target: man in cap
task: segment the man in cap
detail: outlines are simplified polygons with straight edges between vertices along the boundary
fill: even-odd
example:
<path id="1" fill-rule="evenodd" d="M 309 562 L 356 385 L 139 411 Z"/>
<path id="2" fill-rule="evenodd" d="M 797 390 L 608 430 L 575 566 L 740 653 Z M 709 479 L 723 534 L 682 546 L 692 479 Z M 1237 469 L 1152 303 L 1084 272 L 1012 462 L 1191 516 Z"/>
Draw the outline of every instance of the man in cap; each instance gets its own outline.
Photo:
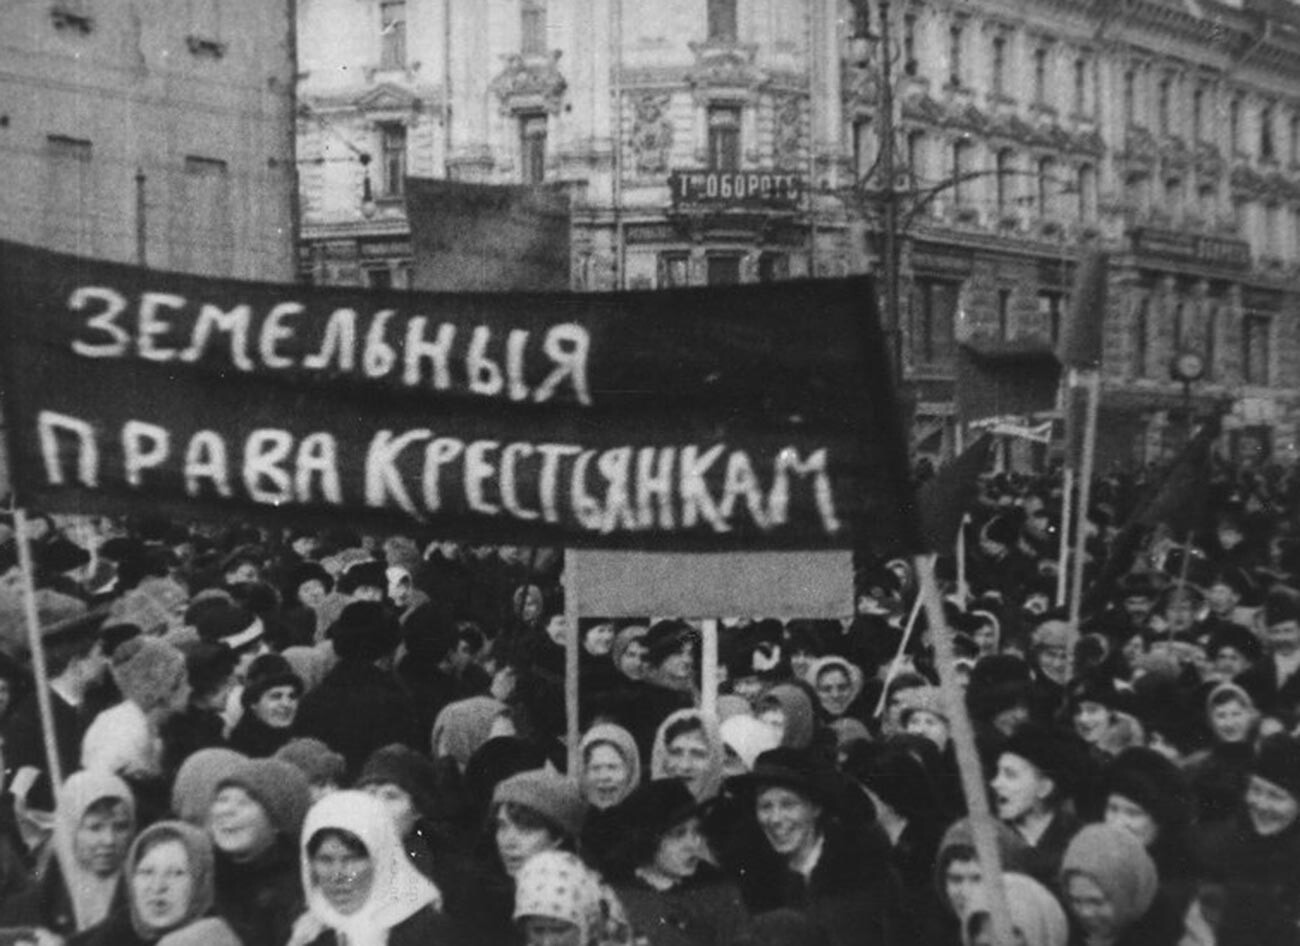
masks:
<path id="1" fill-rule="evenodd" d="M 1242 674 L 1238 681 L 1252 696 L 1263 715 L 1279 719 L 1289 730 L 1300 717 L 1300 591 L 1286 586 L 1275 586 L 1266 596 L 1263 608 L 1267 657 Z"/>

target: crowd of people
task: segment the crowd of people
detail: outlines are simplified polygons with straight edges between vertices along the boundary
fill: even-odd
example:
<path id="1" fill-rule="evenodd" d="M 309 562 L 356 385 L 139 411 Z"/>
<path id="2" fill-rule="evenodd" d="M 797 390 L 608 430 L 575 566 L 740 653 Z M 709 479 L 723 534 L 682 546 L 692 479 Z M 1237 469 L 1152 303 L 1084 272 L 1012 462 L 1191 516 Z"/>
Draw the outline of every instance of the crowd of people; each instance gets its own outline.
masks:
<path id="1" fill-rule="evenodd" d="M 567 946 L 968 946 L 994 944 L 994 894 L 980 864 L 952 737 L 953 705 L 938 683 L 927 620 L 915 609 L 916 577 L 907 559 L 859 561 L 856 617 L 842 620 L 722 620 L 716 713 L 702 711 L 698 627 L 678 618 L 579 619 L 581 743 L 568 769 L 562 552 L 461 546 L 419 533 L 371 536 L 341 528 L 285 531 L 246 525 L 37 517 L 30 526 L 58 773 L 48 757 L 25 632 L 12 522 L 0 533 L 0 725 L 5 783 L 0 831 L 0 930 L 38 946 L 405 946 L 409 944 Z M 1140 474 L 1099 478 L 1088 515 L 1088 610 L 1076 629 L 1057 605 L 1061 488 L 1055 475 L 985 474 L 965 532 L 966 555 L 938 557 L 947 617 L 996 832 L 1006 904 L 1019 946 L 1291 946 L 1300 942 L 1300 487 L 1295 469 L 1219 466 L 1194 529 L 1148 528 L 1134 551 L 1115 542 L 1147 485 Z"/>

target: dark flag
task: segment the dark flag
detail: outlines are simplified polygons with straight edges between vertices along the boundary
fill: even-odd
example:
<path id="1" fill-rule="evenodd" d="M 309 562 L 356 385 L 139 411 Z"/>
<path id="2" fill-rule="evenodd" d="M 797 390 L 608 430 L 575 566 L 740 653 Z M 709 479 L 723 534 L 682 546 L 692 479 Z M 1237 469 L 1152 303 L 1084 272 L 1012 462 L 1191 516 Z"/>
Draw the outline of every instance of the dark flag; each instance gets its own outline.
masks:
<path id="1" fill-rule="evenodd" d="M 917 492 L 923 533 L 928 549 L 944 553 L 951 546 L 960 528 L 963 518 L 975 502 L 978 492 L 978 478 L 988 467 L 994 437 L 985 434 L 959 456 L 939 470 L 935 476 L 923 484 Z"/>
<path id="2" fill-rule="evenodd" d="M 1184 448 L 1162 478 L 1150 487 L 1117 536 L 1101 571 L 1086 594 L 1082 609 L 1084 614 L 1094 613 L 1105 604 L 1119 578 L 1128 572 L 1141 541 L 1151 528 L 1161 524 L 1168 525 L 1179 539 L 1200 526 L 1207 505 L 1213 461 L 1212 446 L 1220 431 L 1219 417 L 1214 417 L 1206 423 L 1193 439 Z"/>
<path id="3" fill-rule="evenodd" d="M 1104 329 L 1108 305 L 1109 256 L 1105 253 L 1093 252 L 1085 256 L 1081 262 L 1075 279 L 1065 326 L 1062 334 L 1059 359 L 1066 367 L 1080 369 L 1096 369 L 1101 365 L 1103 354 Z"/>
<path id="4" fill-rule="evenodd" d="M 1055 404 L 1061 366 L 1051 349 L 1037 343 L 1017 342 L 963 344 L 958 347 L 955 386 L 957 411 L 961 422 L 966 424 L 992 417 L 1022 416 L 1053 410 Z"/>

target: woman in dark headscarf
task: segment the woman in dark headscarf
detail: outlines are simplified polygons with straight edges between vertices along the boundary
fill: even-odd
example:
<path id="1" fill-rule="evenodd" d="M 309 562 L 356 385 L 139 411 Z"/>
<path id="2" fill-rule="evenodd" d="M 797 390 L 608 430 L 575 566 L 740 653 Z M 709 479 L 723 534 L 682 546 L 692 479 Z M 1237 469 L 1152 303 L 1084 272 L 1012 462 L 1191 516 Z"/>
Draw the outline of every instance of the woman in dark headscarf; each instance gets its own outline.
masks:
<path id="1" fill-rule="evenodd" d="M 204 832 L 182 822 L 165 821 L 154 824 L 139 835 L 128 854 L 125 874 L 129 887 L 128 906 L 111 913 L 102 923 L 70 939 L 71 946 L 169 946 L 187 936 L 189 941 L 212 946 L 239 946 L 240 941 L 224 921 L 207 915 L 212 908 L 215 898 L 213 850 Z"/>

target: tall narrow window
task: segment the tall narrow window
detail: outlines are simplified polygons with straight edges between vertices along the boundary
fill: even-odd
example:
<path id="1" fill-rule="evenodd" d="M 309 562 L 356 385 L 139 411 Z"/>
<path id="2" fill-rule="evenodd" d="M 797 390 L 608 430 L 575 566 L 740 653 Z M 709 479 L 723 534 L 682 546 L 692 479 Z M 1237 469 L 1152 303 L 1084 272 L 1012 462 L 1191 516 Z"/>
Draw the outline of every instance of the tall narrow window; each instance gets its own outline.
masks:
<path id="1" fill-rule="evenodd" d="M 919 179 L 923 178 L 924 164 L 924 132 L 915 129 L 907 134 L 906 145 L 906 157 L 908 170 L 913 177 Z"/>
<path id="2" fill-rule="evenodd" d="M 1012 200 L 1014 164 L 1015 160 L 1014 152 L 1010 149 L 1002 149 L 997 154 L 995 159 L 996 171 L 996 202 L 999 213 L 1005 213 L 1013 209 Z"/>
<path id="3" fill-rule="evenodd" d="M 970 200 L 970 182 L 966 179 L 970 169 L 972 147 L 969 141 L 959 140 L 953 144 L 952 153 L 952 162 L 950 171 L 953 183 L 954 202 L 959 205 L 967 204 Z"/>
<path id="4" fill-rule="evenodd" d="M 1230 153 L 1237 153 L 1241 152 L 1240 123 L 1241 103 L 1239 99 L 1235 98 L 1230 102 L 1228 116 L 1228 132 Z"/>
<path id="5" fill-rule="evenodd" d="M 678 252 L 660 253 L 659 264 L 659 288 L 685 287 L 690 285 L 690 259 L 687 253 Z"/>
<path id="6" fill-rule="evenodd" d="M 386 197 L 400 197 L 404 192 L 406 172 L 407 129 L 402 123 L 384 123 L 379 126 L 381 139 L 380 194 Z"/>
<path id="7" fill-rule="evenodd" d="M 960 283 L 919 276 L 915 281 L 912 327 L 911 350 L 916 363 L 930 368 L 950 366 L 955 358 L 955 325 Z"/>
<path id="8" fill-rule="evenodd" d="M 1034 94 L 1034 102 L 1041 105 L 1046 104 L 1047 98 L 1048 68 L 1048 50 L 1044 47 L 1039 47 L 1034 50 L 1033 56 Z"/>
<path id="9" fill-rule="evenodd" d="M 995 96 L 1004 96 L 1006 92 L 1005 82 L 1006 62 L 1006 37 L 1000 34 L 992 36 L 992 91 Z"/>
<path id="10" fill-rule="evenodd" d="M 186 156 L 184 163 L 184 202 L 187 210 L 181 232 L 174 235 L 172 249 L 175 263 L 187 271 L 224 276 L 232 275 L 234 256 L 234 240 L 231 186 L 228 165 L 224 160 L 201 156 Z"/>
<path id="11" fill-rule="evenodd" d="M 1213 184 L 1207 183 L 1200 186 L 1198 190 L 1198 207 L 1200 216 L 1207 224 L 1215 221 L 1218 211 L 1217 187 Z"/>
<path id="12" fill-rule="evenodd" d="M 521 9 L 521 52 L 528 55 L 545 54 L 547 47 L 547 21 L 545 0 L 522 0 Z"/>
<path id="13" fill-rule="evenodd" d="M 1088 115 L 1087 102 L 1088 68 L 1088 63 L 1086 59 L 1080 58 L 1075 60 L 1073 69 L 1074 79 L 1073 83 L 1074 89 L 1074 112 L 1078 115 Z"/>
<path id="14" fill-rule="evenodd" d="M 1271 342 L 1272 320 L 1268 315 L 1246 314 L 1242 321 L 1242 369 L 1243 379 L 1247 384 L 1258 385 L 1268 385 L 1270 381 L 1269 351 Z"/>
<path id="15" fill-rule="evenodd" d="M 379 9 L 380 13 L 381 47 L 380 66 L 385 69 L 400 69 L 406 66 L 406 0 L 381 0 Z"/>
<path id="16" fill-rule="evenodd" d="M 1203 88 L 1198 88 L 1193 91 L 1192 104 L 1192 143 L 1198 143 L 1203 140 L 1204 128 L 1204 118 L 1205 94 Z"/>
<path id="17" fill-rule="evenodd" d="M 740 152 L 741 111 L 739 107 L 726 106 L 715 106 L 708 109 L 708 123 L 709 169 L 720 171 L 736 171 L 740 169 Z"/>
<path id="18" fill-rule="evenodd" d="M 543 113 L 530 113 L 519 117 L 522 181 L 527 184 L 538 184 L 544 182 L 547 139 L 547 116 Z"/>
<path id="19" fill-rule="evenodd" d="M 60 135 L 52 135 L 47 138 L 47 153 L 45 190 L 42 200 L 45 244 L 56 249 L 87 255 L 96 255 L 96 232 L 99 214 L 95 205 L 94 169 L 91 141 Z"/>
<path id="20" fill-rule="evenodd" d="M 1215 375 L 1218 344 L 1218 314 L 1216 306 L 1212 303 L 1207 303 L 1204 336 L 1204 379 L 1212 379 Z"/>
<path id="21" fill-rule="evenodd" d="M 1077 217 L 1081 221 L 1087 222 L 1094 219 L 1094 210 L 1096 203 L 1096 170 L 1090 163 L 1079 166 L 1076 176 Z"/>
<path id="22" fill-rule="evenodd" d="M 1272 107 L 1266 106 L 1260 110 L 1259 158 L 1264 161 L 1273 161 L 1276 157 L 1276 153 L 1273 130 L 1274 114 Z"/>
<path id="23" fill-rule="evenodd" d="M 738 37 L 737 20 L 737 5 L 736 0 L 707 0 L 707 37 L 709 41 L 732 43 L 736 42 Z"/>
<path id="24" fill-rule="evenodd" d="M 1161 79 L 1157 88 L 1157 129 L 1162 134 L 1167 135 L 1171 132 L 1170 113 L 1171 89 L 1171 78 L 1167 76 Z"/>
<path id="25" fill-rule="evenodd" d="M 1043 158 L 1038 161 L 1037 172 L 1037 211 L 1040 216 L 1046 216 L 1052 213 L 1053 183 L 1053 178 L 1055 171 L 1055 163 L 1052 158 Z"/>
<path id="26" fill-rule="evenodd" d="M 853 151 L 855 178 L 861 182 L 871 171 L 875 160 L 876 152 L 876 141 L 874 128 L 871 118 L 859 118 L 853 124 Z"/>
<path id="27" fill-rule="evenodd" d="M 998 288 L 998 337 L 1003 340 L 1009 339 L 1011 331 L 1011 305 L 1013 294 L 1013 290 L 1009 288 Z"/>
<path id="28" fill-rule="evenodd" d="M 1173 305 L 1171 316 L 1171 337 L 1175 350 L 1180 350 L 1185 346 L 1186 340 L 1185 305 L 1180 302 Z"/>
<path id="29" fill-rule="evenodd" d="M 1125 72 L 1123 77 L 1122 102 L 1124 121 L 1127 126 L 1136 125 L 1136 75 L 1132 70 Z"/>
<path id="30" fill-rule="evenodd" d="M 1063 318 L 1063 293 L 1048 290 L 1040 290 L 1037 294 L 1037 307 L 1040 323 L 1046 330 L 1050 343 L 1054 346 L 1060 343 Z"/>
<path id="31" fill-rule="evenodd" d="M 918 62 L 916 56 L 916 32 L 917 18 L 915 14 L 908 13 L 904 16 L 903 27 L 903 65 L 904 71 L 908 76 L 916 75 L 918 68 Z"/>
<path id="32" fill-rule="evenodd" d="M 949 82 L 955 89 L 963 86 L 964 67 L 963 54 L 964 30 L 961 23 L 954 23 L 949 30 L 949 61 L 950 71 Z"/>
<path id="33" fill-rule="evenodd" d="M 1132 373 L 1134 377 L 1144 378 L 1148 375 L 1150 303 L 1148 299 L 1142 299 L 1139 304 L 1132 323 L 1133 343 L 1133 354 Z"/>

